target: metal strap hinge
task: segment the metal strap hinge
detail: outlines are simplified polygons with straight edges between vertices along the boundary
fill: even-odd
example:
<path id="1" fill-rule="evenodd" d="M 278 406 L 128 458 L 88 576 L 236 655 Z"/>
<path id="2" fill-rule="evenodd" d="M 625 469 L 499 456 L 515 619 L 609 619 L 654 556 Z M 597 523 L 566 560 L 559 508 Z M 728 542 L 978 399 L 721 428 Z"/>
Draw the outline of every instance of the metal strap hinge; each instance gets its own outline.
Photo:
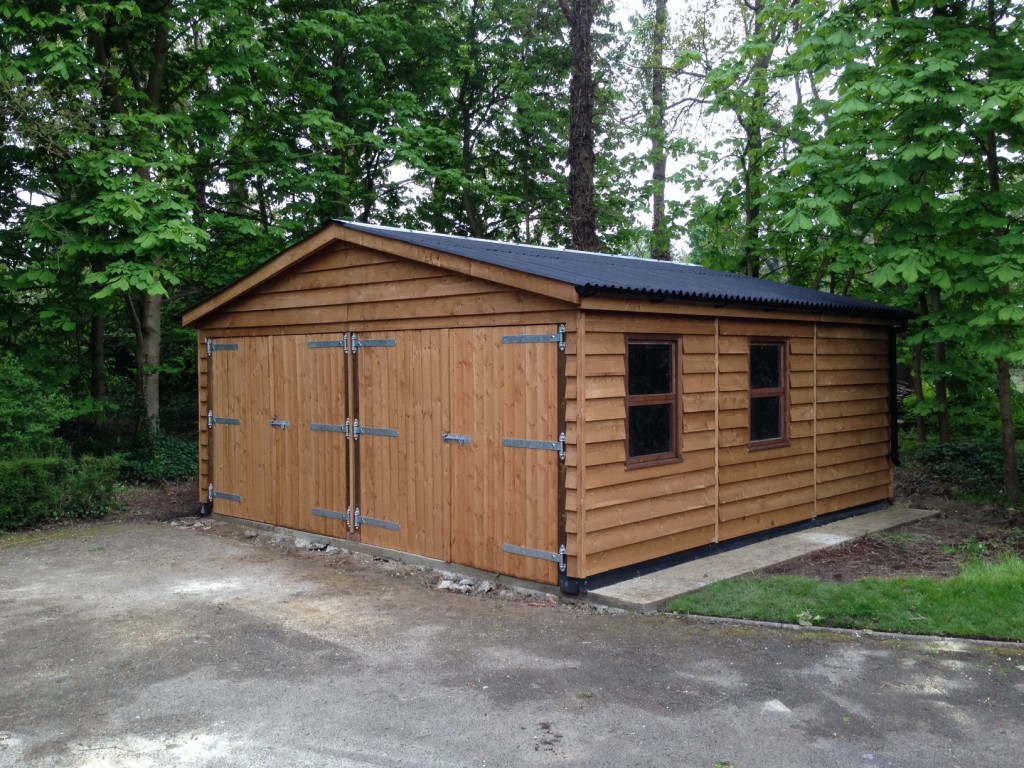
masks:
<path id="1" fill-rule="evenodd" d="M 315 432 L 339 432 L 347 437 L 348 437 L 348 419 L 345 419 L 345 424 L 310 424 L 309 428 Z"/>
<path id="2" fill-rule="evenodd" d="M 566 326 L 563 324 L 559 324 L 557 333 L 553 334 L 537 334 L 507 335 L 502 337 L 502 342 L 506 344 L 541 343 L 557 343 L 560 351 L 564 351 L 566 347 Z"/>
<path id="3" fill-rule="evenodd" d="M 344 521 L 346 524 L 349 523 L 351 515 L 351 507 L 347 508 L 346 513 L 339 512 L 313 507 L 311 513 L 315 516 L 337 519 Z"/>
<path id="4" fill-rule="evenodd" d="M 207 338 L 206 341 L 207 356 L 211 357 L 214 351 L 236 351 L 239 349 L 239 345 L 235 343 L 219 344 L 214 343 L 211 338 Z"/>
<path id="5" fill-rule="evenodd" d="M 366 347 L 397 347 L 397 341 L 393 339 L 371 339 L 365 340 L 359 339 L 358 334 L 352 332 L 351 337 L 351 350 L 352 354 L 356 354 L 359 348 Z"/>
<path id="6" fill-rule="evenodd" d="M 566 435 L 564 432 L 559 435 L 558 441 L 545 441 L 527 440 L 507 438 L 503 440 L 504 447 L 532 449 L 540 450 L 557 451 L 561 460 L 565 460 L 566 456 Z"/>
<path id="7" fill-rule="evenodd" d="M 212 482 L 208 487 L 208 501 L 211 502 L 215 499 L 222 499 L 241 503 L 242 499 L 241 495 L 220 492 L 216 491 Z"/>
<path id="8" fill-rule="evenodd" d="M 215 417 L 211 409 L 208 411 L 207 422 L 208 429 L 212 430 L 212 429 L 215 424 L 235 425 L 240 425 L 240 419 L 236 418 L 219 417 Z"/>
<path id="9" fill-rule="evenodd" d="M 356 507 L 354 514 L 354 522 L 353 527 L 356 531 L 364 525 L 398 531 L 400 530 L 400 524 L 395 522 L 369 517 L 362 514 L 359 507 Z"/>
<path id="10" fill-rule="evenodd" d="M 353 440 L 358 441 L 360 435 L 391 437 L 399 437 L 399 431 L 391 429 L 383 428 L 364 427 L 359 425 L 359 420 L 355 418 L 352 429 L 353 435 Z"/>
<path id="11" fill-rule="evenodd" d="M 529 557 L 554 562 L 559 565 L 559 571 L 563 573 L 566 572 L 567 564 L 567 554 L 565 545 L 561 545 L 556 553 L 508 544 L 502 544 L 502 550 L 506 553 Z"/>
<path id="12" fill-rule="evenodd" d="M 341 340 L 327 340 L 311 341 L 307 343 L 308 348 L 316 349 L 317 348 L 341 348 L 346 354 L 348 351 L 348 338 L 349 334 L 345 332 Z"/>

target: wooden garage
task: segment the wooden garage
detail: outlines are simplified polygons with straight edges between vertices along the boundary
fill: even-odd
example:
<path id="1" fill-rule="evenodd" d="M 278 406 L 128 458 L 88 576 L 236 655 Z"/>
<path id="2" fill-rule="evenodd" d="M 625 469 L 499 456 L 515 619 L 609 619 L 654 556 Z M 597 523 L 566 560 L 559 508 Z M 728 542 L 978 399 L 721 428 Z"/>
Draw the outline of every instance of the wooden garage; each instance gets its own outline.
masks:
<path id="1" fill-rule="evenodd" d="M 907 321 L 901 309 L 686 265 L 463 238 L 355 223 L 332 222 L 186 313 L 182 321 L 199 335 L 200 499 L 217 513 L 410 553 L 577 590 L 587 578 L 701 546 L 891 499 L 893 492 L 894 333 Z"/>

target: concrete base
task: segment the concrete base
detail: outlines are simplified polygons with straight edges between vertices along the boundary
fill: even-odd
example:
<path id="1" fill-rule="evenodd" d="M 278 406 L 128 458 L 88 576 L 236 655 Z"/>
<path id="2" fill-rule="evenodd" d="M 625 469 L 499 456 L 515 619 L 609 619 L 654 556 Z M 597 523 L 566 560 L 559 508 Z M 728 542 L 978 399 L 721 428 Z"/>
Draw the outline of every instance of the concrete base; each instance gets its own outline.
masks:
<path id="1" fill-rule="evenodd" d="M 589 601 L 617 608 L 648 613 L 661 610 L 677 596 L 697 590 L 711 583 L 747 574 L 819 550 L 836 546 L 867 534 L 895 527 L 934 515 L 938 510 L 917 509 L 898 504 L 888 508 L 866 513 L 813 528 L 782 535 L 684 563 L 589 591 L 586 596 Z"/>
<path id="2" fill-rule="evenodd" d="M 348 551 L 386 559 L 412 566 L 432 570 L 441 574 L 448 573 L 478 580 L 487 580 L 499 586 L 536 592 L 551 595 L 560 595 L 559 586 L 540 583 L 415 554 L 344 539 L 321 535 L 213 512 L 212 519 L 226 523 L 232 523 L 245 528 L 287 536 L 295 542 L 307 542 L 321 548 L 331 545 Z"/>

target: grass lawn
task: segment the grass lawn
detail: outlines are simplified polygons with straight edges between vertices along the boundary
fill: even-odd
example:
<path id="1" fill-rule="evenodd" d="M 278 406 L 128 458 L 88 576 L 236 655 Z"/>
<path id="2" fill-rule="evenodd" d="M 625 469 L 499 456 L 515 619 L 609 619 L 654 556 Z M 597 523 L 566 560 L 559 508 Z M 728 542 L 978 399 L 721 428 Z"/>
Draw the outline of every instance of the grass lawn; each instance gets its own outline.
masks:
<path id="1" fill-rule="evenodd" d="M 867 578 L 849 583 L 832 583 L 804 577 L 782 576 L 763 578 L 745 577 L 712 584 L 697 592 L 680 597 L 668 606 L 668 610 L 685 613 L 792 623 L 911 633 L 1005 640 L 1024 640 L 1024 558 L 1007 556 L 996 562 L 969 562 L 958 576 L 939 580 L 921 577 L 908 577 L 889 579 Z"/>

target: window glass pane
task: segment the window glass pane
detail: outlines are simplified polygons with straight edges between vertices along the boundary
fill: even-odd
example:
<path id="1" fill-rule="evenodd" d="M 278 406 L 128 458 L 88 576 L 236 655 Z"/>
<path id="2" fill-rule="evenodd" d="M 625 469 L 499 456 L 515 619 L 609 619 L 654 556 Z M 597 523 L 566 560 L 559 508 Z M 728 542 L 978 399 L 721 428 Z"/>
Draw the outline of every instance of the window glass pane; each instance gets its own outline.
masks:
<path id="1" fill-rule="evenodd" d="M 750 389 L 772 389 L 781 387 L 781 345 L 762 345 L 752 344 L 750 348 Z"/>
<path id="2" fill-rule="evenodd" d="M 777 396 L 770 397 L 752 397 L 750 401 L 750 438 L 752 442 L 763 440 L 777 439 L 782 437 L 782 398 Z"/>
<path id="3" fill-rule="evenodd" d="M 672 452 L 672 406 L 668 404 L 633 406 L 629 408 L 629 457 L 635 457 L 656 454 L 666 454 Z"/>
<path id="4" fill-rule="evenodd" d="M 628 347 L 629 383 L 629 395 L 662 394 L 671 392 L 673 380 L 673 345 L 666 343 L 630 343 Z"/>

